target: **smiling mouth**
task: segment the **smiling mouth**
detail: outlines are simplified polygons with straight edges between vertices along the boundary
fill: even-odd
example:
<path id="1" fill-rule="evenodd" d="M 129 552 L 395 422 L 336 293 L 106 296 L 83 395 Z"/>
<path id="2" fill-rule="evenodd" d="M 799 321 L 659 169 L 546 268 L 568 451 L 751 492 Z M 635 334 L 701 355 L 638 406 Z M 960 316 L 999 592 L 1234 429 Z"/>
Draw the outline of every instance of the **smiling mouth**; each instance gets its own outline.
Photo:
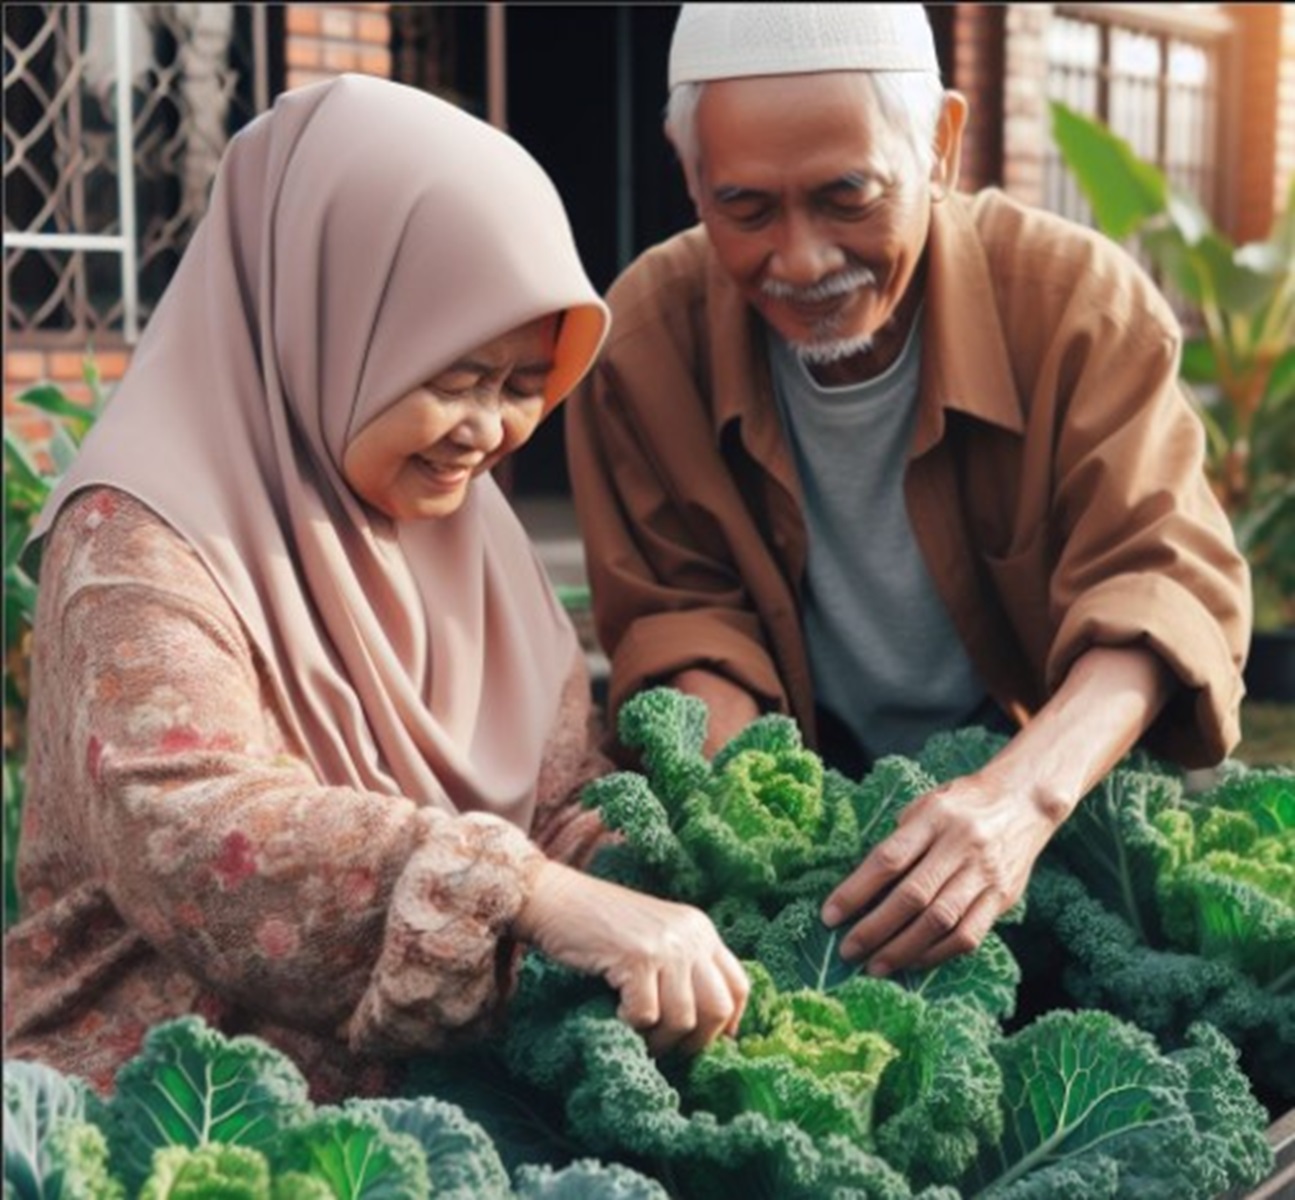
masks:
<path id="1" fill-rule="evenodd" d="M 437 491 L 455 491 L 472 478 L 478 464 L 469 465 L 437 463 L 418 456 L 415 461 L 425 479 Z"/>

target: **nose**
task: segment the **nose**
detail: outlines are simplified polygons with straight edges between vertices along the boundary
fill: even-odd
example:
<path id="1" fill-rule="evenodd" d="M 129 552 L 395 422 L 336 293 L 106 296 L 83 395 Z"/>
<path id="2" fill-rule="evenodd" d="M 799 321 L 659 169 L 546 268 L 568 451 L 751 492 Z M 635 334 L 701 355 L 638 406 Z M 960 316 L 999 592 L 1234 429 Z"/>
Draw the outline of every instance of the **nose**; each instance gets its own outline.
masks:
<path id="1" fill-rule="evenodd" d="M 802 287 L 811 286 L 833 272 L 841 270 L 846 264 L 844 253 L 823 231 L 810 216 L 793 212 L 789 214 L 781 224 L 769 265 L 769 275 L 788 284 Z"/>
<path id="2" fill-rule="evenodd" d="M 451 440 L 463 448 L 489 454 L 499 447 L 504 437 L 503 414 L 501 404 L 495 401 L 474 404 L 451 433 Z"/>

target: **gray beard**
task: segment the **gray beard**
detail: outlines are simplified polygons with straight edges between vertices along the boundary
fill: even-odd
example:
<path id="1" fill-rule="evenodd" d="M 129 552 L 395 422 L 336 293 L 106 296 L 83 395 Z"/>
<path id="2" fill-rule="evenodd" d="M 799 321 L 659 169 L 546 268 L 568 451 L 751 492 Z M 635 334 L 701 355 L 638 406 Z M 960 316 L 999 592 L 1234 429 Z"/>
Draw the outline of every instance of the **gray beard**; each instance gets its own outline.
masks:
<path id="1" fill-rule="evenodd" d="M 869 335 L 858 335 L 854 337 L 817 339 L 812 341 L 791 341 L 787 343 L 803 364 L 810 366 L 819 366 L 832 364 L 871 351 L 873 346 L 873 338 Z"/>

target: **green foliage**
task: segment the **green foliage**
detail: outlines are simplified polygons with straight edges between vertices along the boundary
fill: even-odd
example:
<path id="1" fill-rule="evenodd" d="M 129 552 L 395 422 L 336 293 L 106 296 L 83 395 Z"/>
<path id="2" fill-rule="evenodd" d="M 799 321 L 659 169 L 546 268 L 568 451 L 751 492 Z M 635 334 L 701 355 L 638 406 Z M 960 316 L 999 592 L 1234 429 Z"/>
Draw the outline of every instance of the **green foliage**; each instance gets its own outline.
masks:
<path id="1" fill-rule="evenodd" d="M 5 1063 L 4 1182 L 6 1200 L 212 1200 L 404 1200 L 431 1195 L 446 1200 L 584 1200 L 607 1195 L 632 1200 L 664 1200 L 659 1187 L 621 1163 L 604 1167 L 587 1156 L 562 1168 L 521 1172 L 516 1193 L 489 1134 L 453 1103 L 432 1097 L 349 1101 L 340 1106 L 316 1107 L 307 1099 L 304 1078 L 284 1055 L 256 1037 L 224 1037 L 193 1016 L 165 1023 L 151 1031 L 140 1054 L 119 1070 L 112 1099 L 102 1102 L 81 1081 L 39 1064 L 11 1059 Z"/>
<path id="2" fill-rule="evenodd" d="M 508 1024 L 491 1042 L 409 1064 L 406 1098 L 311 1106 L 300 1074 L 281 1054 L 253 1038 L 223 1038 L 192 1017 L 160 1026 L 119 1074 L 111 1102 L 30 1064 L 6 1064 L 6 1186 L 20 1196 L 65 1194 L 21 1189 L 22 1181 L 78 1172 L 93 1182 L 74 1195 L 212 1196 L 344 1200 L 402 1197 L 670 1200 L 855 1200 L 1208 1197 L 1259 1181 L 1272 1165 L 1263 1112 L 1238 1064 L 1238 1045 L 1263 1079 L 1294 1078 L 1295 1007 L 1282 976 L 1246 974 L 1247 957 L 1222 951 L 1216 926 L 1181 949 L 1151 947 L 1131 921 L 1165 939 L 1220 900 L 1189 872 L 1199 869 L 1281 902 L 1295 794 L 1290 773 L 1231 771 L 1212 793 L 1186 794 L 1176 774 L 1135 754 L 1085 800 L 1081 817 L 1035 869 L 1025 927 L 1065 951 L 1065 979 L 1077 1003 L 1110 1007 L 1054 1012 L 1008 1033 L 1021 971 L 1003 936 L 934 969 L 874 978 L 839 958 L 839 935 L 817 917 L 827 888 L 895 825 L 905 806 L 947 774 L 978 767 L 995 743 L 983 730 L 940 739 L 914 758 L 888 758 L 857 783 L 822 768 L 783 721 L 763 721 L 700 768 L 693 756 L 703 734 L 686 706 L 657 697 L 635 731 L 665 770 L 669 795 L 632 771 L 591 786 L 590 795 L 626 834 L 613 862 L 616 872 L 692 889 L 745 960 L 753 988 L 739 1032 L 694 1056 L 651 1057 L 644 1039 L 616 1016 L 617 994 L 605 983 L 528 952 L 520 960 Z M 801 841 L 847 830 L 852 841 L 791 858 L 782 843 Z M 752 843 L 775 865 L 767 875 L 744 868 Z M 1267 910 L 1250 900 L 1242 910 L 1253 940 Z M 702 811 L 733 834 L 697 833 Z M 718 896 L 707 872 L 722 864 L 729 889 Z"/>
<path id="3" fill-rule="evenodd" d="M 6 928 L 18 918 L 19 906 L 14 874 L 23 793 L 29 640 L 36 610 L 37 586 L 22 557 L 26 541 L 51 491 L 74 457 L 82 440 L 105 405 L 105 396 L 94 361 L 86 359 L 82 375 L 92 397 L 89 406 L 75 403 L 58 388 L 45 383 L 21 392 L 16 401 L 49 417 L 50 439 L 42 454 L 7 425 L 4 430 L 4 634 L 5 656 L 4 701 L 5 735 L 4 814 L 4 922 Z"/>
<path id="4" fill-rule="evenodd" d="M 1172 185 L 1157 167 L 1138 158 L 1127 143 L 1098 122 L 1053 101 L 1053 133 L 1060 152 L 1090 204 L 1099 228 L 1116 240 L 1134 237 L 1164 278 L 1198 313 L 1203 331 L 1185 344 L 1180 374 L 1196 396 L 1207 437 L 1207 462 L 1212 484 L 1231 519 L 1238 543 L 1250 561 L 1255 583 L 1256 623 L 1260 628 L 1295 624 L 1295 180 L 1266 240 L 1237 247 L 1219 230 L 1191 196 Z"/>
<path id="5" fill-rule="evenodd" d="M 1247 1073 L 1261 1087 L 1288 1103 L 1295 1098 L 1295 772 L 1277 768 L 1249 769 L 1234 765 L 1213 788 L 1189 795 L 1170 777 L 1120 766 L 1085 800 L 1040 860 L 1027 893 L 1028 923 L 1064 953 L 1066 987 L 1079 1003 L 1107 1007 L 1175 1044 L 1194 1021 L 1210 1021 L 1239 1047 Z"/>
<path id="6" fill-rule="evenodd" d="M 271 1200 L 271 1180 L 269 1163 L 261 1153 L 244 1146 L 213 1143 L 194 1148 L 176 1145 L 160 1149 L 154 1158 L 152 1172 L 139 1193 L 139 1200 Z"/>

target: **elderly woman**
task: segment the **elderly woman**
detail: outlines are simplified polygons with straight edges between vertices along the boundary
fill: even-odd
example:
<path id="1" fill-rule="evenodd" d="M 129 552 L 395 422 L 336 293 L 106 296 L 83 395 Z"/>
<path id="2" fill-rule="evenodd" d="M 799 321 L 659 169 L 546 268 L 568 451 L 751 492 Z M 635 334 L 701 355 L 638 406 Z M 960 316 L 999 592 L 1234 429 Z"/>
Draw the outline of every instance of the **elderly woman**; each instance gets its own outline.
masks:
<path id="1" fill-rule="evenodd" d="M 588 369 L 606 331 L 607 313 L 583 272 L 560 200 L 542 169 L 508 137 L 434 97 L 380 80 L 348 77 L 290 93 L 231 142 L 206 216 L 116 395 L 38 525 L 42 586 L 34 640 L 29 777 L 19 871 L 24 917 L 6 939 L 6 1052 L 83 1075 L 103 1091 L 155 1022 L 195 1012 L 227 1032 L 255 1032 L 295 1057 L 320 1099 L 392 1086 L 394 1059 L 487 1030 L 506 999 L 514 948 L 523 942 L 608 981 L 654 1050 L 697 1048 L 738 1022 L 748 986 L 743 971 L 700 912 L 611 885 L 577 871 L 605 833 L 574 795 L 602 764 L 592 744 L 588 681 L 575 635 L 489 469 L 525 441 Z"/>

